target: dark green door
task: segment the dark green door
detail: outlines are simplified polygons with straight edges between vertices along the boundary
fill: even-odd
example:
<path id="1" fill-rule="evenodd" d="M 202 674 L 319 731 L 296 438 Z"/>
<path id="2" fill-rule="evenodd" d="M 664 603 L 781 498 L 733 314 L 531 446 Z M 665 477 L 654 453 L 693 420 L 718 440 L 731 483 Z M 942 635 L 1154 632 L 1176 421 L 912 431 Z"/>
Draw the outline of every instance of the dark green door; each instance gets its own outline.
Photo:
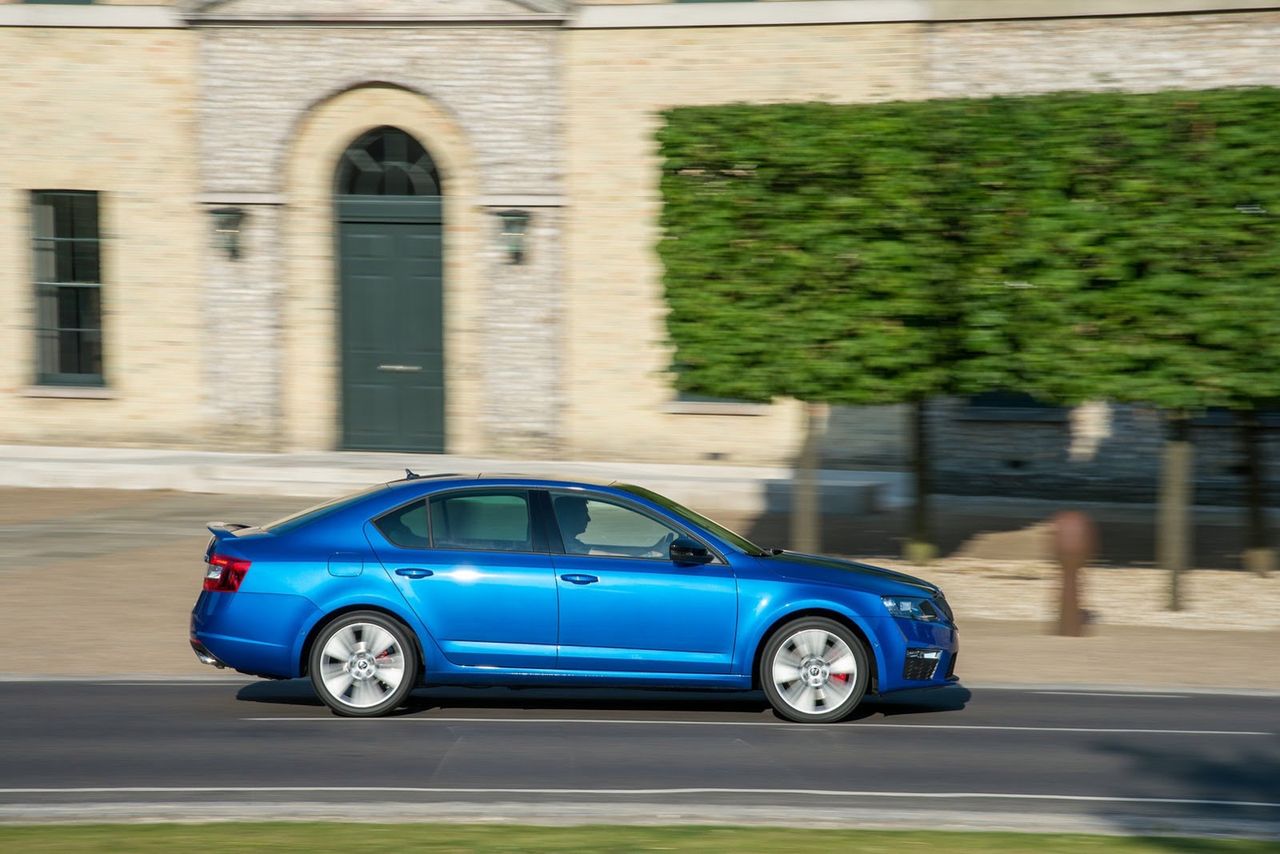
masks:
<path id="1" fill-rule="evenodd" d="M 343 444 L 345 448 L 394 451 L 441 452 L 445 451 L 442 266 L 442 227 L 440 198 L 345 196 L 338 198 L 341 301 L 342 389 Z"/>

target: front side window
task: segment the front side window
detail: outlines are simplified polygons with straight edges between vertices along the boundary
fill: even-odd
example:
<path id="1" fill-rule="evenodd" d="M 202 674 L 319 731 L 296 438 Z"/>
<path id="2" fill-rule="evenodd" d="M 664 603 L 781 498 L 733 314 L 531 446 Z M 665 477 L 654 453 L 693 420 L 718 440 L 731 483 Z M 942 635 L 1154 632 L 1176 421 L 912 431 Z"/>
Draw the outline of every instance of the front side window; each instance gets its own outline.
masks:
<path id="1" fill-rule="evenodd" d="M 449 494 L 431 499 L 429 507 L 432 542 L 435 548 L 523 552 L 536 551 L 533 540 L 529 499 L 526 492 L 511 492 L 459 493 Z"/>
<path id="2" fill-rule="evenodd" d="M 33 224 L 36 303 L 37 382 L 41 384 L 82 385 L 99 385 L 103 384 L 101 302 L 101 253 L 98 194 L 94 192 L 62 191 L 41 191 L 33 193 Z"/>
<path id="3" fill-rule="evenodd" d="M 649 516 L 624 506 L 574 493 L 552 493 L 552 500 L 555 517 L 566 554 L 574 555 L 597 555 L 668 560 L 669 545 L 681 532 Z"/>

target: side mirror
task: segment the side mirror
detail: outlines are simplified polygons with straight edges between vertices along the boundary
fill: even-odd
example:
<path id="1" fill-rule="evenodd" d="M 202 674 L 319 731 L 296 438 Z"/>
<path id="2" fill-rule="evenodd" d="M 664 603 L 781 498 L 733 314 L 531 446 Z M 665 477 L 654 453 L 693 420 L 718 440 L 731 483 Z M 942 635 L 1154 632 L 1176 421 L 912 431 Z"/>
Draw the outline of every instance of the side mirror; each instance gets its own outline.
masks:
<path id="1" fill-rule="evenodd" d="M 670 543 L 669 552 L 669 557 L 675 564 L 690 565 L 703 565 L 711 562 L 713 557 L 708 550 L 697 541 L 688 537 L 678 537 Z"/>

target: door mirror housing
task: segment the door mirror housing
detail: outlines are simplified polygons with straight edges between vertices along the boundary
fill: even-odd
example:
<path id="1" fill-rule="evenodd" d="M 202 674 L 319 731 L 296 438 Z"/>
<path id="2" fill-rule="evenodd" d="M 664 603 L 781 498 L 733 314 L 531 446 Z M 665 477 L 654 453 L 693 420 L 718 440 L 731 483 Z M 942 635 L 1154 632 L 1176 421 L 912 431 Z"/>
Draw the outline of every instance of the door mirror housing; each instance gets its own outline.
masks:
<path id="1" fill-rule="evenodd" d="M 684 565 L 702 565 L 710 563 L 713 559 L 713 555 L 699 542 L 689 537 L 681 536 L 672 541 L 669 548 L 669 557 L 674 563 Z"/>

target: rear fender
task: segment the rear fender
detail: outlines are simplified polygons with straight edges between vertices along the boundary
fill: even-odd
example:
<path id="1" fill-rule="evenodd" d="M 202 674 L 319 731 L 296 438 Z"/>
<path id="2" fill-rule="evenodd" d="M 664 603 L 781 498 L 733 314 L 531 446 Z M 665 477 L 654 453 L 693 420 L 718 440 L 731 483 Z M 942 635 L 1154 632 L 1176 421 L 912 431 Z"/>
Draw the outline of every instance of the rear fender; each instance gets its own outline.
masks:
<path id="1" fill-rule="evenodd" d="M 308 639 L 316 629 L 337 614 L 362 609 L 380 610 L 389 613 L 410 629 L 416 636 L 423 659 L 422 665 L 429 671 L 439 669 L 443 661 L 443 657 L 434 639 L 402 598 L 392 598 L 369 585 L 366 589 L 345 591 L 342 595 L 316 602 L 318 610 L 316 616 L 305 623 L 300 629 L 294 643 L 293 656 L 298 663 L 300 673 L 305 671 L 307 663 L 304 658 Z"/>

